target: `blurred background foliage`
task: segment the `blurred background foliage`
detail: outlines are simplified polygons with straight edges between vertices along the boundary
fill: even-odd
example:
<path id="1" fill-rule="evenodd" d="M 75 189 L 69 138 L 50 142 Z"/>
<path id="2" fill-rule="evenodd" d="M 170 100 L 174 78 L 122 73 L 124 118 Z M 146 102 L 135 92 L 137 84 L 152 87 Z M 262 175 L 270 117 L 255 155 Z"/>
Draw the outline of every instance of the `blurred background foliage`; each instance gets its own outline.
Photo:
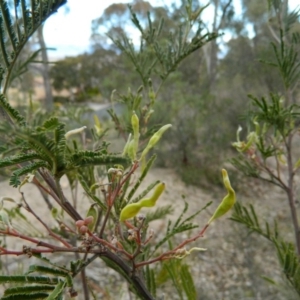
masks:
<path id="1" fill-rule="evenodd" d="M 239 125 L 246 126 L 241 117 L 249 105 L 248 94 L 263 95 L 273 92 L 281 92 L 283 87 L 277 70 L 261 62 L 261 60 L 273 61 L 274 54 L 270 42 L 277 42 L 273 34 L 277 24 L 268 11 L 268 2 L 256 0 L 250 1 L 241 1 L 242 14 L 235 14 L 236 2 L 228 0 L 222 1 L 209 1 L 213 13 L 210 23 L 204 24 L 210 32 L 220 34 L 219 38 L 210 42 L 200 50 L 194 53 L 170 76 L 160 92 L 155 109 L 154 123 L 173 123 L 173 130 L 161 148 L 158 162 L 159 166 L 174 166 L 186 183 L 208 186 L 212 183 L 219 183 L 217 173 L 224 161 L 231 153 L 231 143 L 235 138 L 235 133 Z M 112 90 L 118 87 L 117 92 L 124 93 L 129 86 L 136 89 L 142 84 L 136 72 L 130 72 L 132 66 L 126 56 L 113 43 L 108 36 L 114 37 L 123 33 L 131 26 L 130 14 L 126 4 L 112 3 L 104 12 L 102 16 L 92 22 L 92 37 L 93 51 L 74 57 L 68 57 L 55 63 L 50 72 L 54 90 L 58 92 L 68 91 L 67 96 L 55 96 L 54 100 L 74 103 L 91 101 L 108 104 Z M 171 4 L 167 6 L 153 7 L 148 1 L 137 1 L 130 2 L 142 25 L 147 24 L 147 12 L 150 11 L 154 26 L 158 26 L 159 19 L 164 18 L 165 22 L 162 34 L 162 39 L 167 37 L 174 27 L 175 23 L 180 22 L 185 5 L 184 1 Z M 299 20 L 295 19 L 291 25 L 296 33 L 300 28 Z M 193 2 L 200 7 L 205 3 Z M 159 82 L 152 78 L 154 86 Z M 288 15 L 288 1 L 285 1 Z"/>

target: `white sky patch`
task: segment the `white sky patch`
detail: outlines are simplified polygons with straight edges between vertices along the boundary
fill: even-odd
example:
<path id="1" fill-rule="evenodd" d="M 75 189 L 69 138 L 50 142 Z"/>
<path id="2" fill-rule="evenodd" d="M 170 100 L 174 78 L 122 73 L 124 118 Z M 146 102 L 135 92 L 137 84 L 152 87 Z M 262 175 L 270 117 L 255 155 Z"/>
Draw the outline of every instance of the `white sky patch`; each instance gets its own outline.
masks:
<path id="1" fill-rule="evenodd" d="M 52 47 L 58 49 L 55 52 L 51 51 L 50 56 L 60 57 L 76 55 L 85 52 L 89 50 L 91 31 L 91 23 L 93 19 L 99 18 L 102 14 L 105 8 L 112 4 L 115 1 L 101 0 L 85 0 L 83 5 L 83 1 L 73 0 L 68 0 L 66 7 L 62 7 L 46 21 L 44 29 L 44 34 L 47 47 Z M 125 0 L 118 0 L 118 2 L 128 2 Z"/>
<path id="2" fill-rule="evenodd" d="M 53 15 L 46 21 L 44 29 L 44 34 L 47 47 L 51 48 L 55 48 L 58 50 L 49 52 L 50 57 L 57 58 L 62 58 L 66 56 L 74 56 L 89 51 L 90 49 L 91 23 L 93 19 L 99 18 L 102 14 L 105 8 L 114 3 L 128 3 L 130 0 L 119 0 L 115 1 L 111 0 L 85 0 L 83 5 L 83 1 L 75 0 L 68 0 L 67 5 L 60 8 L 57 13 Z M 213 12 L 213 7 L 206 9 L 203 15 L 203 20 L 208 22 L 211 21 Z M 153 5 L 160 5 L 164 6 L 174 2 L 170 0 L 147 0 Z M 234 0 L 236 14 L 241 14 L 241 5 L 240 0 Z M 291 9 L 299 8 L 299 0 L 291 0 L 290 5 Z M 138 38 L 138 33 L 134 30 L 130 33 L 133 34 L 132 38 Z M 224 37 L 224 41 L 228 41 L 231 37 L 227 32 Z M 200 1 L 203 3 L 208 3 L 205 1 Z"/>

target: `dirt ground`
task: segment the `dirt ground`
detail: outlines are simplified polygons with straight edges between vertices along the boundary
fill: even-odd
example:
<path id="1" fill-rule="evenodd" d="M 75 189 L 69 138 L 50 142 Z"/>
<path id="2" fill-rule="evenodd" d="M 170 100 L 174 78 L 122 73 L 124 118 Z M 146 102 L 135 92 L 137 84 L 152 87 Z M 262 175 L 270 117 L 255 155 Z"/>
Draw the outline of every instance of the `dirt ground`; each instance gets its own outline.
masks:
<path id="1" fill-rule="evenodd" d="M 247 230 L 240 225 L 228 220 L 229 214 L 218 220 L 209 227 L 204 237 L 193 243 L 190 247 L 198 247 L 207 248 L 205 252 L 194 252 L 185 260 L 191 267 L 199 297 L 198 299 L 217 300 L 222 299 L 235 300 L 250 299 L 279 300 L 283 299 L 291 300 L 296 299 L 282 279 L 275 252 L 268 242 L 257 236 L 248 234 Z M 174 221 L 182 211 L 185 200 L 189 205 L 187 216 L 205 206 L 209 201 L 213 201 L 212 205 L 195 218 L 194 223 L 198 224 L 200 229 L 204 226 L 223 197 L 226 193 L 225 189 L 214 189 L 209 192 L 193 186 L 188 186 L 183 183 L 173 170 L 156 168 L 149 173 L 146 181 L 142 184 L 142 188 L 158 179 L 166 183 L 166 191 L 158 201 L 158 205 L 172 204 L 174 209 L 170 219 Z M 248 195 L 237 194 L 238 201 L 244 203 L 253 203 L 260 215 L 264 216 L 269 221 L 275 217 L 279 218 L 283 225 L 286 239 L 293 239 L 293 234 L 289 226 L 289 212 L 283 204 L 285 200 L 284 196 L 280 191 L 270 187 L 262 186 L 254 182 L 248 189 Z M 113 271 L 97 264 L 92 268 L 87 270 L 87 274 L 91 279 L 91 284 L 96 285 L 99 292 L 99 299 L 128 299 L 127 288 Z M 28 184 L 21 188 L 29 204 L 47 224 L 51 226 L 55 224 L 49 217 L 49 210 L 36 187 Z M 22 257 L 2 257 L 2 274 L 12 274 L 26 270 L 26 265 L 31 264 L 33 260 Z M 6 180 L 0 183 L 0 197 L 10 197 L 19 202 L 20 194 L 17 189 L 11 188 Z M 45 230 L 34 220 L 33 227 L 28 226 L 24 223 L 13 223 L 16 229 L 26 232 L 35 232 L 39 236 L 47 236 Z M 177 299 L 171 284 L 166 284 L 158 288 L 159 299 Z M 2 242 L 7 244 L 10 249 L 21 249 L 23 245 L 30 246 L 28 242 L 18 239 L 2 238 Z M 78 209 L 84 214 L 89 207 L 90 203 L 81 190 L 79 190 Z M 155 233 L 154 243 L 166 228 L 168 219 L 156 222 L 153 226 Z M 119 282 L 121 292 L 107 292 L 114 282 Z M 65 179 L 61 182 L 67 199 L 72 198 Z M 264 280 L 262 276 L 270 277 L 278 282 L 278 286 L 273 285 Z M 178 236 L 176 241 L 179 243 L 188 237 L 185 233 Z M 59 261 L 64 258 L 60 255 L 54 255 L 54 260 Z M 13 207 L 12 203 L 7 203 L 4 207 Z M 235 181 L 231 185 L 235 187 Z M 25 214 L 29 218 L 33 217 Z"/>

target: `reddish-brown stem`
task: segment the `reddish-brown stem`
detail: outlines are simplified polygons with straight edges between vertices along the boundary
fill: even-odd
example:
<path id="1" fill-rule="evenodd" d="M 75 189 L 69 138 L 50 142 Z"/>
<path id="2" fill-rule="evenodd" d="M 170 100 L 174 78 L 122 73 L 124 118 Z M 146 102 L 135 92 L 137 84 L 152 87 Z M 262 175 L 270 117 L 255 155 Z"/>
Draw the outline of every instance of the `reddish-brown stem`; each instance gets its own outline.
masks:
<path id="1" fill-rule="evenodd" d="M 206 224 L 202 230 L 195 236 L 191 238 L 184 241 L 175 248 L 162 254 L 155 258 L 147 261 L 145 261 L 135 264 L 135 268 L 138 268 L 147 265 L 163 260 L 171 258 L 176 254 L 176 251 L 182 248 L 186 245 L 196 240 L 201 237 L 202 237 L 209 225 L 210 224 Z"/>
<path id="2" fill-rule="evenodd" d="M 138 166 L 138 162 L 136 161 L 132 166 L 130 170 L 126 176 L 124 178 L 117 186 L 113 192 L 114 193 L 109 192 L 107 203 L 108 204 L 108 208 L 106 212 L 104 220 L 100 230 L 99 237 L 101 238 L 103 235 L 104 230 L 106 226 L 107 220 L 108 222 L 109 215 L 113 206 L 114 202 L 118 195 L 122 187 L 127 180 L 129 180 L 130 177 L 137 168 Z"/>
<path id="3" fill-rule="evenodd" d="M 141 237 L 141 229 L 144 223 L 145 219 L 143 219 L 141 223 L 137 229 L 136 230 L 136 237 L 137 247 L 133 255 L 132 256 L 133 261 L 137 256 L 140 253 L 142 244 Z"/>
<path id="4" fill-rule="evenodd" d="M 35 249 L 29 249 L 28 252 L 24 251 L 7 250 L 7 249 L 0 247 L 0 255 L 14 255 L 18 256 L 23 255 L 28 255 L 29 253 L 33 254 L 48 253 L 52 253 L 55 251 L 52 249 L 39 249 L 33 248 Z"/>
<path id="5" fill-rule="evenodd" d="M 131 223 L 126 220 L 123 222 L 127 228 L 132 229 L 136 229 L 135 226 L 134 227 Z"/>
<path id="6" fill-rule="evenodd" d="M 13 250 L 9 250 L 4 248 L 0 248 L 0 256 L 3 255 L 18 255 L 16 256 L 32 254 L 51 253 L 58 253 L 62 252 L 67 253 L 65 252 L 74 253 L 89 253 L 101 255 L 105 251 L 102 249 L 91 249 L 89 250 L 78 247 L 70 248 L 57 247 L 53 247 L 53 249 L 28 248 L 28 250 L 17 251 Z"/>
<path id="7" fill-rule="evenodd" d="M 118 248 L 112 245 L 112 244 L 105 240 L 95 235 L 93 235 L 89 230 L 88 232 L 89 236 L 90 236 L 98 243 L 106 246 L 115 252 L 124 254 L 126 256 L 130 259 L 132 259 L 132 255 L 127 252 L 123 249 Z"/>
<path id="8" fill-rule="evenodd" d="M 18 232 L 14 229 L 7 228 L 7 230 L 0 230 L 0 234 L 6 235 L 13 236 L 29 241 L 39 246 L 40 246 L 52 249 L 56 248 L 57 247 L 53 245 L 39 240 L 33 238 L 22 234 Z"/>
<path id="9" fill-rule="evenodd" d="M 51 190 L 50 194 L 57 203 L 69 214 L 75 221 L 83 219 L 80 215 L 74 208 L 67 200 L 63 194 L 59 186 L 58 185 L 58 179 L 56 183 L 55 181 L 52 177 L 47 170 L 39 169 L 39 172 L 42 177 L 45 181 Z"/>
<path id="10" fill-rule="evenodd" d="M 183 247 L 187 244 L 192 242 L 203 236 L 205 232 L 209 226 L 209 224 L 206 224 L 204 227 L 196 236 L 186 240 L 179 245 L 175 248 L 172 250 L 175 251 Z"/>
<path id="11" fill-rule="evenodd" d="M 22 198 L 26 206 L 24 208 L 29 212 L 34 215 L 35 218 L 45 227 L 49 234 L 51 236 L 58 241 L 62 243 L 65 247 L 70 248 L 72 248 L 72 245 L 70 244 L 62 238 L 56 234 L 48 227 L 46 223 L 42 221 L 42 220 L 31 208 L 25 199 L 24 194 L 25 193 L 21 192 Z"/>
<path id="12" fill-rule="evenodd" d="M 135 161 L 130 170 L 120 183 L 118 186 L 114 191 L 112 197 L 112 201 L 111 205 L 113 205 L 114 202 L 117 196 L 118 196 L 121 189 L 125 183 L 126 182 L 128 181 L 130 177 L 135 171 L 138 167 L 139 166 L 138 161 Z"/>
<path id="13" fill-rule="evenodd" d="M 32 181 L 33 185 L 34 184 L 41 189 L 46 193 L 52 196 L 53 198 L 53 196 L 50 190 L 43 186 L 35 176 Z"/>

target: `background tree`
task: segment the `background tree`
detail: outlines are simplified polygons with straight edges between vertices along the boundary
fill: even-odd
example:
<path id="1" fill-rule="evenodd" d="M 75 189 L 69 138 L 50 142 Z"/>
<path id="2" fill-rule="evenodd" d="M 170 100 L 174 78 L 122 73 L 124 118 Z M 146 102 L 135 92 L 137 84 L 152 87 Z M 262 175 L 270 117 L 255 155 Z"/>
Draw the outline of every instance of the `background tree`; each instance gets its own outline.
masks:
<path id="1" fill-rule="evenodd" d="M 45 97 L 44 104 L 46 109 L 51 111 L 53 108 L 53 100 L 52 89 L 50 80 L 49 69 L 49 62 L 46 45 L 44 38 L 43 31 L 43 26 L 40 26 L 37 31 L 38 40 L 41 51 L 41 56 L 43 65 L 41 71 L 42 74 L 45 93 Z"/>

